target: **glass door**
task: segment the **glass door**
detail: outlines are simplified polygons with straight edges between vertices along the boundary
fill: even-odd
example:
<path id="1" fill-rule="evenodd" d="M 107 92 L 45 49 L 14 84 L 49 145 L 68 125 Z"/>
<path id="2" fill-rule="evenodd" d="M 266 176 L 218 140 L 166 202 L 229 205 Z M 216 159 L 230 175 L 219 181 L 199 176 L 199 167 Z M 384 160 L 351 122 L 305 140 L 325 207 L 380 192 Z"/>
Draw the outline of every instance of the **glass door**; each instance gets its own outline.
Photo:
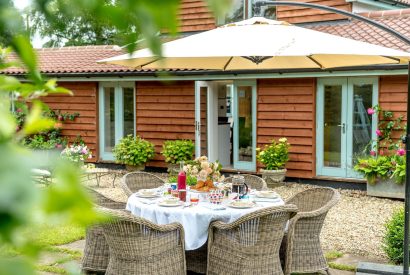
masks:
<path id="1" fill-rule="evenodd" d="M 254 171 L 256 170 L 256 81 L 234 81 L 233 103 L 234 131 L 233 141 L 234 155 L 234 162 L 233 164 L 235 169 Z"/>
<path id="2" fill-rule="evenodd" d="M 376 127 L 376 123 L 367 113 L 367 109 L 377 104 L 377 79 L 371 78 L 339 78 L 337 79 L 318 79 L 318 85 L 317 108 L 317 175 L 325 176 L 349 178 L 361 177 L 352 170 L 355 164 L 355 160 L 358 155 L 365 154 L 374 136 Z"/>
<path id="3" fill-rule="evenodd" d="M 100 150 L 100 156 L 102 160 L 114 160 L 112 152 L 113 147 L 118 143 L 120 139 L 129 134 L 135 135 L 135 94 L 134 83 L 108 82 L 99 84 L 99 116 Z"/>
<path id="4" fill-rule="evenodd" d="M 203 156 L 208 156 L 208 123 L 207 119 L 208 115 L 208 98 L 211 91 L 210 84 L 204 81 L 196 81 L 195 100 L 195 133 L 196 131 L 195 140 L 195 153 L 196 157 Z"/>

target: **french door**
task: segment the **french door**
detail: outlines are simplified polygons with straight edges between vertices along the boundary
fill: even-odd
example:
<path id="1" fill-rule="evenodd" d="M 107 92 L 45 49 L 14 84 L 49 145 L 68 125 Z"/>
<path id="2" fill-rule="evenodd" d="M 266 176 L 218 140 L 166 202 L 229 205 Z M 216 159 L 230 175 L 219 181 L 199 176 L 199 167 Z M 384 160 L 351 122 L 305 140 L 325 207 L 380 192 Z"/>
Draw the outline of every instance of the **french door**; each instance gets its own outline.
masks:
<path id="1" fill-rule="evenodd" d="M 233 106 L 234 127 L 233 150 L 234 155 L 233 159 L 234 163 L 233 164 L 235 169 L 243 170 L 256 171 L 256 81 L 249 80 L 251 81 L 234 81 Z"/>
<path id="2" fill-rule="evenodd" d="M 100 156 L 102 160 L 114 160 L 112 152 L 113 147 L 118 143 L 120 139 L 130 134 L 135 135 L 135 83 L 131 82 L 102 82 L 99 86 L 99 132 Z"/>
<path id="3" fill-rule="evenodd" d="M 256 171 L 256 81 L 231 81 L 228 86 L 226 81 L 222 84 L 217 82 L 205 81 L 197 81 L 195 92 L 195 131 L 196 135 L 195 142 L 196 145 L 195 150 L 197 157 L 203 155 L 207 156 L 211 161 L 215 161 L 223 157 L 229 161 L 230 156 L 221 155 L 230 152 L 230 148 L 227 149 L 223 146 L 229 146 L 232 134 L 233 162 L 228 165 L 234 169 Z M 220 87 L 233 87 L 233 97 L 229 107 L 232 112 L 233 120 L 232 125 L 234 130 L 226 135 L 222 135 L 222 130 L 218 122 L 218 94 Z"/>
<path id="4" fill-rule="evenodd" d="M 377 122 L 374 116 L 367 115 L 367 109 L 377 104 L 378 100 L 378 83 L 377 78 L 336 78 L 332 79 L 318 79 L 317 104 L 317 175 L 322 176 L 326 176 L 348 178 L 356 178 L 361 177 L 353 169 L 357 156 L 368 154 L 370 148 L 369 144 L 376 138 L 375 133 Z"/>

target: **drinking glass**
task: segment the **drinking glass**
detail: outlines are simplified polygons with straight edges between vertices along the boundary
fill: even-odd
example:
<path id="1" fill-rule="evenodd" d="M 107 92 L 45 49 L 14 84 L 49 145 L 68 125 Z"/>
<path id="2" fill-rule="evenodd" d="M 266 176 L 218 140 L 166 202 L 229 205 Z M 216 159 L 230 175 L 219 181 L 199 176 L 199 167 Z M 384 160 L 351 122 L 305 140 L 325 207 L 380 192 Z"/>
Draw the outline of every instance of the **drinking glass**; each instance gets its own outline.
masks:
<path id="1" fill-rule="evenodd" d="M 195 193 L 191 193 L 190 196 L 190 201 L 192 205 L 197 205 L 199 201 L 199 195 Z"/>

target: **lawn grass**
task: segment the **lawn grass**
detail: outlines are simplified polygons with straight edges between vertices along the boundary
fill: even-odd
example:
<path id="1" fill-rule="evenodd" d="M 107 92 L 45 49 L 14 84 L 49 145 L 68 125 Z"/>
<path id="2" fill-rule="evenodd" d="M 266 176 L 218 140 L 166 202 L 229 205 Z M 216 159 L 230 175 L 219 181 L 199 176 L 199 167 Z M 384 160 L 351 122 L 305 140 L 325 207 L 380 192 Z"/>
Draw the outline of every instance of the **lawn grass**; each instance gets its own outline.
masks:
<path id="1" fill-rule="evenodd" d="M 328 262 L 329 267 L 334 269 L 347 271 L 356 272 L 356 267 L 351 265 L 342 264 L 333 262 Z"/>
<path id="2" fill-rule="evenodd" d="M 59 267 L 47 265 L 39 265 L 35 268 L 39 271 L 42 271 L 51 273 L 60 274 L 68 274 L 68 272 L 64 269 Z"/>
<path id="3" fill-rule="evenodd" d="M 325 253 L 325 257 L 327 261 L 331 261 L 341 257 L 344 255 L 342 252 L 336 251 L 329 251 Z"/>
<path id="4" fill-rule="evenodd" d="M 61 245 L 73 242 L 85 238 L 85 229 L 76 225 L 69 224 L 67 225 L 61 225 L 57 226 L 43 225 L 36 229 L 33 237 L 40 245 L 44 246 L 48 246 Z"/>

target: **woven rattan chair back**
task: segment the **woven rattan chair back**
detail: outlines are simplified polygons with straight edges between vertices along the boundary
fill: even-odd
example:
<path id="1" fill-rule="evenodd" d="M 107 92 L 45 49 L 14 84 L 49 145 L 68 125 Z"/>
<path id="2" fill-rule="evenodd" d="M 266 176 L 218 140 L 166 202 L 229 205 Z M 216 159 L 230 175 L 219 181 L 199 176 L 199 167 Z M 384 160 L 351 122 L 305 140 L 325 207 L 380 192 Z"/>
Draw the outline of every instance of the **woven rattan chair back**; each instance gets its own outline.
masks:
<path id="1" fill-rule="evenodd" d="M 320 235 L 327 212 L 340 200 L 340 195 L 338 191 L 331 188 L 320 187 L 305 190 L 296 194 L 287 200 L 287 203 L 292 204 L 297 206 L 299 211 L 297 215 L 290 220 L 288 232 L 283 242 L 282 246 L 285 256 L 285 274 L 296 273 L 314 273 L 323 270 L 328 271 L 328 265 L 322 251 L 320 241 Z"/>
<path id="2" fill-rule="evenodd" d="M 245 179 L 245 183 L 249 185 L 253 189 L 259 190 L 263 190 L 267 188 L 267 185 L 265 181 L 261 177 L 253 175 L 247 174 L 241 174 Z M 232 178 L 234 177 L 230 176 L 232 177 L 228 177 L 222 182 L 230 183 L 232 182 Z"/>
<path id="3" fill-rule="evenodd" d="M 110 259 L 106 274 L 108 275 L 127 274 L 131 275 L 138 274 L 166 274 L 179 275 L 186 274 L 186 269 L 184 243 L 184 233 L 182 225 L 178 223 L 174 223 L 166 225 L 157 225 L 145 219 L 136 217 L 124 211 L 108 210 L 103 210 L 112 217 L 108 223 L 102 225 L 103 231 L 110 250 Z"/>
<path id="4" fill-rule="evenodd" d="M 228 224 L 218 221 L 212 223 L 209 228 L 208 249 L 208 259 L 207 274 L 283 274 L 279 256 L 279 250 L 284 233 L 287 221 L 296 213 L 297 208 L 292 205 L 265 208 L 245 215 L 233 223 Z"/>
<path id="5" fill-rule="evenodd" d="M 124 175 L 121 181 L 120 185 L 123 190 L 128 197 L 132 195 L 134 193 L 141 189 L 146 189 L 155 188 L 163 185 L 165 182 L 164 180 L 157 176 L 146 172 L 131 172 L 133 173 L 128 173 Z"/>
<path id="6" fill-rule="evenodd" d="M 86 229 L 85 245 L 84 250 L 82 261 L 82 269 L 84 273 L 89 272 L 105 272 L 107 268 L 109 261 L 109 248 L 107 243 L 103 234 L 103 230 L 101 225 L 93 225 Z M 91 195 L 95 204 L 99 206 L 111 209 L 120 209 L 125 210 L 126 204 L 122 202 L 118 202 L 110 199 L 106 197 L 100 193 L 91 188 L 87 188 L 87 192 Z"/>

